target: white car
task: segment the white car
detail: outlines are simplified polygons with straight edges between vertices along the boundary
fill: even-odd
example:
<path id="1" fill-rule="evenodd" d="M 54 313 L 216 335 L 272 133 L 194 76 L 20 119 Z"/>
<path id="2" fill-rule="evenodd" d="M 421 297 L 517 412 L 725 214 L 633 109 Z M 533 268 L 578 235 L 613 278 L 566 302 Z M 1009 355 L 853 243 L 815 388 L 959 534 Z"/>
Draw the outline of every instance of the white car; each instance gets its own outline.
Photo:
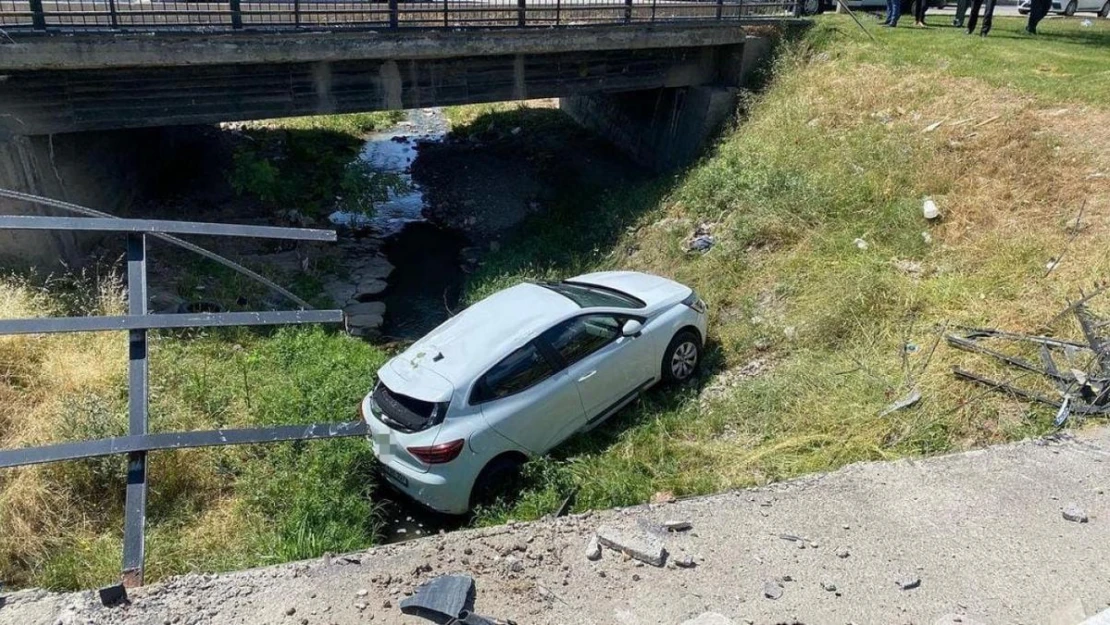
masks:
<path id="1" fill-rule="evenodd" d="M 669 279 L 635 272 L 600 272 L 557 283 L 520 284 L 490 296 L 454 316 L 378 369 L 378 384 L 359 406 L 383 475 L 392 486 L 433 510 L 460 515 L 514 478 L 527 457 L 543 454 L 574 434 L 595 427 L 660 380 L 677 381 L 689 380 L 700 364 L 707 323 L 706 307 L 693 290 Z"/>
<path id="2" fill-rule="evenodd" d="M 1086 12 L 1097 13 L 1100 17 L 1105 18 L 1110 17 L 1110 0 L 1052 0 L 1050 10 L 1052 12 L 1070 16 L 1078 12 Z M 1031 0 L 1021 0 L 1018 6 L 1018 10 L 1020 14 L 1025 15 L 1031 11 Z"/>

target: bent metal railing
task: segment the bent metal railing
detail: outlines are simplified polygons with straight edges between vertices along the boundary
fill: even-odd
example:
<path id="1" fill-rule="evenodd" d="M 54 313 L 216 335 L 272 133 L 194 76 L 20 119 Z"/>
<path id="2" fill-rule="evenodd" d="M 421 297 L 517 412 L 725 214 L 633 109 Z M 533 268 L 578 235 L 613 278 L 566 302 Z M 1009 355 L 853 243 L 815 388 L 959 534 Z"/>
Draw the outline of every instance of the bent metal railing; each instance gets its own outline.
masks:
<path id="1" fill-rule="evenodd" d="M 157 433 L 148 432 L 148 386 L 147 331 L 159 329 L 320 323 L 337 323 L 345 320 L 341 310 L 315 310 L 166 314 L 147 314 L 147 238 L 148 234 L 203 254 L 251 275 L 250 271 L 171 235 L 197 235 L 265 238 L 304 241 L 336 241 L 335 231 L 258 226 L 99 217 L 5 216 L 0 216 L 0 230 L 58 230 L 119 232 L 127 234 L 127 292 L 128 314 L 117 316 L 11 319 L 0 320 L 0 335 L 76 332 L 128 331 L 129 335 L 128 409 L 129 431 L 128 436 L 69 442 L 27 448 L 0 450 L 0 469 L 121 454 L 127 454 L 128 464 L 125 501 L 122 582 L 125 587 L 143 584 L 147 482 L 147 453 L 151 451 L 357 436 L 366 435 L 365 422 L 354 422 Z M 0 196 L 91 214 L 104 215 L 90 209 L 22 193 L 0 190 Z M 309 308 L 303 301 L 282 289 L 283 293 Z M 277 286 L 263 278 L 267 286 Z"/>
<path id="2" fill-rule="evenodd" d="M 192 31 L 197 32 L 297 30 L 386 30 L 406 28 L 433 28 L 550 27 L 681 22 L 712 22 L 780 18 L 798 14 L 800 0 L 365 0 L 216 0 L 212 2 L 184 0 L 0 0 L 0 28 L 13 35 L 23 32 L 143 31 Z"/>

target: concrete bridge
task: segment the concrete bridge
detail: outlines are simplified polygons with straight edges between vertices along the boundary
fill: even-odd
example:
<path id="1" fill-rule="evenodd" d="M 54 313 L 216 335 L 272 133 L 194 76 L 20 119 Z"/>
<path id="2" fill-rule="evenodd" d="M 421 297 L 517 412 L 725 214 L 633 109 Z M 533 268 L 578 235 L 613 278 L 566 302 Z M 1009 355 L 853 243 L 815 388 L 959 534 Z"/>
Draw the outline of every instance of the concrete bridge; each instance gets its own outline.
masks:
<path id="1" fill-rule="evenodd" d="M 769 53 L 771 38 L 785 26 L 795 23 L 793 3 L 740 0 L 504 0 L 424 2 L 317 1 L 176 3 L 121 0 L 13 0 L 0 3 L 0 26 L 8 35 L 0 41 L 0 185 L 113 210 L 128 194 L 116 172 L 134 140 L 123 130 L 258 119 L 556 97 L 571 116 L 608 139 L 645 165 L 664 171 L 691 162 L 709 136 L 735 110 L 737 90 L 747 85 Z"/>

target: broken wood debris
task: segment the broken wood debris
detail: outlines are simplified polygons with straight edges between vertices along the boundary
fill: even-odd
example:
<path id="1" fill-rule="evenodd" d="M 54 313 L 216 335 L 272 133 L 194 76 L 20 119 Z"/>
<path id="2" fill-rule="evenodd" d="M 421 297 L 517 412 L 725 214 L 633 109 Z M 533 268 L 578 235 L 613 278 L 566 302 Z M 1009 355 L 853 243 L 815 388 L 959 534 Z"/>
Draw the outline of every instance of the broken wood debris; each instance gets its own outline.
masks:
<path id="1" fill-rule="evenodd" d="M 1057 411 L 1054 423 L 1059 428 L 1072 416 L 1110 415 L 1110 339 L 1099 332 L 1110 324 L 1110 320 L 1101 319 L 1087 307 L 1092 299 L 1107 289 L 1101 289 L 1070 304 L 1049 323 L 1073 316 L 1083 336 L 1082 342 L 1042 335 L 1030 335 L 987 328 L 962 327 L 962 335 L 948 334 L 944 338 L 953 347 L 985 356 L 1024 372 L 1022 376 L 1037 374 L 1055 386 L 1055 394 L 1017 386 L 1013 380 L 999 380 L 954 366 L 953 374 L 957 377 L 1018 398 L 1055 407 Z M 1039 363 L 982 345 L 984 338 L 1012 344 L 1032 344 L 1038 347 Z"/>

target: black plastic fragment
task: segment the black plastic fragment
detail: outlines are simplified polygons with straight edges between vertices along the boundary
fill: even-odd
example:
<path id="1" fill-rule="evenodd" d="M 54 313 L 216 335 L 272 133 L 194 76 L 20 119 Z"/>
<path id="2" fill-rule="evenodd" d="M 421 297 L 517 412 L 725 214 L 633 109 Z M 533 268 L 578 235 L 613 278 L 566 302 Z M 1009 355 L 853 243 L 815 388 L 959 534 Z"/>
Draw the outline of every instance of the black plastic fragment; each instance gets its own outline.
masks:
<path id="1" fill-rule="evenodd" d="M 414 595 L 400 602 L 400 609 L 404 614 L 422 617 L 441 625 L 445 625 L 456 619 L 465 612 L 469 613 L 473 609 L 475 596 L 475 586 L 473 578 L 467 575 L 443 575 L 426 582 L 418 587 Z"/>
<path id="2" fill-rule="evenodd" d="M 107 607 L 126 605 L 130 603 L 125 587 L 121 584 L 117 584 L 99 589 L 99 596 L 103 605 Z"/>

